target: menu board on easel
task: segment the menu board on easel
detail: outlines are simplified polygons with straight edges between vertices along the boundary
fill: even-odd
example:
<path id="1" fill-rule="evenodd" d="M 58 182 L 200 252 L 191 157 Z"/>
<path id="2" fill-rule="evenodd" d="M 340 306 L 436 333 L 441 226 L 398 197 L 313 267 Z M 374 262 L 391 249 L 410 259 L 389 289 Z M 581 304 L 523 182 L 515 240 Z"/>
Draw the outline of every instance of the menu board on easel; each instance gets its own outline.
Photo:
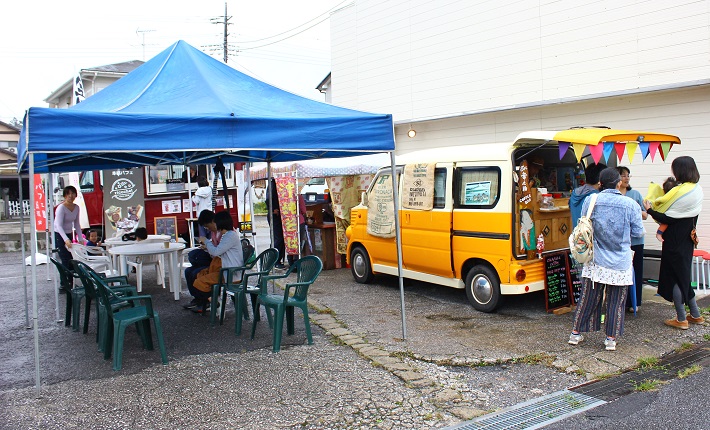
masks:
<path id="1" fill-rule="evenodd" d="M 544 279 L 545 287 L 545 299 L 546 309 L 549 313 L 555 309 L 565 307 L 569 307 L 572 303 L 569 272 L 569 261 L 567 252 L 561 252 L 557 253 L 544 255 L 544 261 L 545 275 Z"/>
<path id="2" fill-rule="evenodd" d="M 572 293 L 572 303 L 576 305 L 579 301 L 581 292 L 582 282 L 582 278 L 581 273 L 582 265 L 577 265 L 572 261 L 570 253 L 568 255 L 569 275 L 570 281 L 570 285 Z"/>

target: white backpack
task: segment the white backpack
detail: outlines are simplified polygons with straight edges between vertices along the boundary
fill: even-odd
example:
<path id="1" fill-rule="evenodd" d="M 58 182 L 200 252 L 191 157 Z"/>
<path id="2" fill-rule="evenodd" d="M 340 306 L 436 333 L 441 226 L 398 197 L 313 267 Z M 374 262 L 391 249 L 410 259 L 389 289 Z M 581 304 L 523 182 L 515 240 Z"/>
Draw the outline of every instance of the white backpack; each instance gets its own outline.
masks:
<path id="1" fill-rule="evenodd" d="M 572 258 L 580 264 L 584 264 L 593 260 L 593 228 L 591 216 L 593 211 L 598 194 L 596 193 L 591 196 L 591 200 L 586 214 L 579 219 L 577 224 L 568 239 Z"/>

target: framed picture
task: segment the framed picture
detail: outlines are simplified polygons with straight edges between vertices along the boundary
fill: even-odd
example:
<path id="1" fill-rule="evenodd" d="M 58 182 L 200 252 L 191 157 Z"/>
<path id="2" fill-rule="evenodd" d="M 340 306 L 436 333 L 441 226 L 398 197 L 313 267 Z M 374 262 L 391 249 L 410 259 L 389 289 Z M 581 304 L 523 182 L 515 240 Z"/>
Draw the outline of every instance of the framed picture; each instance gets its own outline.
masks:
<path id="1" fill-rule="evenodd" d="M 169 235 L 172 241 L 177 241 L 177 216 L 168 216 L 164 217 L 154 217 L 155 233 L 157 235 Z"/>

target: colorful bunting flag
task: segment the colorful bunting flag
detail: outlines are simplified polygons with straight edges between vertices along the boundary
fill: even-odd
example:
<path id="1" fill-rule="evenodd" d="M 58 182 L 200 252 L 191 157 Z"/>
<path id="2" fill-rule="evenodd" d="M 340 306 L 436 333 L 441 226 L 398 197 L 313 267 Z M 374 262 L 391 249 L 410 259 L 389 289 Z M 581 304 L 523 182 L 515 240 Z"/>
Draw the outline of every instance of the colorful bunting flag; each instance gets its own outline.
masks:
<path id="1" fill-rule="evenodd" d="M 605 163 L 606 164 L 608 165 L 611 154 L 614 147 L 614 142 L 603 142 L 603 152 Z"/>
<path id="2" fill-rule="evenodd" d="M 672 143 L 670 142 L 661 142 L 660 146 L 661 152 L 661 157 L 664 162 L 666 158 L 672 147 Z"/>
<path id="3" fill-rule="evenodd" d="M 573 143 L 572 145 L 576 158 L 577 162 L 580 162 L 582 158 L 586 145 L 578 143 Z"/>
<path id="4" fill-rule="evenodd" d="M 604 147 L 603 144 L 599 144 L 595 145 L 590 145 L 589 148 L 590 153 L 596 165 L 597 164 L 598 164 L 603 154 Z"/>
<path id="5" fill-rule="evenodd" d="M 621 162 L 625 149 L 626 143 L 624 142 L 614 142 L 614 147 L 616 151 L 619 163 L 620 162 Z"/>
<path id="6" fill-rule="evenodd" d="M 570 146 L 570 143 L 568 142 L 559 142 L 559 147 L 558 145 L 559 152 L 559 156 L 560 160 L 562 160 L 567 152 Z"/>
<path id="7" fill-rule="evenodd" d="M 638 146 L 638 142 L 628 142 L 626 146 L 627 146 L 627 155 L 629 159 L 629 164 L 633 163 L 633 160 L 636 150 Z"/>
<path id="8" fill-rule="evenodd" d="M 643 161 L 645 161 L 649 153 L 649 142 L 640 142 L 639 145 L 641 152 Z"/>
<path id="9" fill-rule="evenodd" d="M 652 163 L 655 159 L 655 156 L 659 150 L 660 142 L 650 142 L 650 148 L 649 150 L 652 161 Z"/>

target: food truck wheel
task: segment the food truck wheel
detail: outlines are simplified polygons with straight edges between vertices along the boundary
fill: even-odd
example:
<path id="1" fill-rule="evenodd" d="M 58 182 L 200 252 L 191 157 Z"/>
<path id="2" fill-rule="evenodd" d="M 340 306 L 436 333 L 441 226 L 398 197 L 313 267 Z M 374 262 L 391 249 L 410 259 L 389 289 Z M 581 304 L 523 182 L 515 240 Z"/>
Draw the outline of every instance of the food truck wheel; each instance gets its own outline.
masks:
<path id="1" fill-rule="evenodd" d="M 468 299 L 476 310 L 488 313 L 494 311 L 497 307 L 501 299 L 500 284 L 496 275 L 490 268 L 484 265 L 475 265 L 468 273 L 466 277 L 465 288 Z"/>
<path id="2" fill-rule="evenodd" d="M 372 272 L 370 261 L 367 251 L 361 246 L 356 246 L 351 251 L 350 257 L 351 265 L 351 271 L 354 278 L 358 283 L 367 284 L 373 280 L 374 276 Z"/>

